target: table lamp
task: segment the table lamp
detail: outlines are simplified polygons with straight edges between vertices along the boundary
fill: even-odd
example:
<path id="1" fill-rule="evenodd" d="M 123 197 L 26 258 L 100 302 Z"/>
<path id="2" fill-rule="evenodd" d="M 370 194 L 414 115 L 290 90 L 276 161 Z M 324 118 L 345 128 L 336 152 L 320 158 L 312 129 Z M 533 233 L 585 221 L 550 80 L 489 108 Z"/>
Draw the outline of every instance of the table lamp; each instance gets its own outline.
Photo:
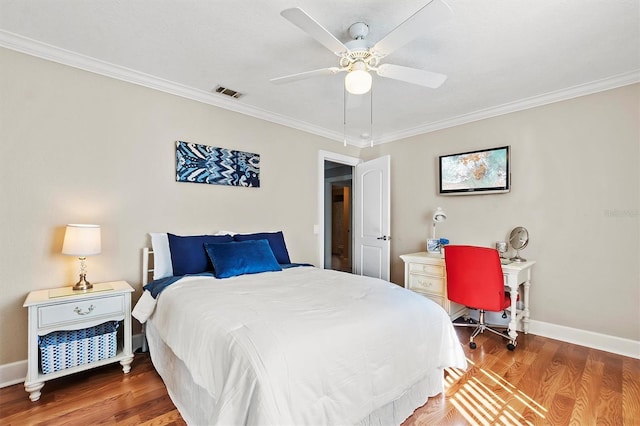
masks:
<path id="1" fill-rule="evenodd" d="M 437 223 L 445 221 L 447 217 L 445 212 L 443 211 L 441 207 L 437 207 L 433 215 L 433 224 L 432 239 L 436 239 L 435 229 L 436 231 L 436 225 Z"/>
<path id="2" fill-rule="evenodd" d="M 77 290 L 86 291 L 94 286 L 86 280 L 86 257 L 99 254 L 101 253 L 101 237 L 99 225 L 81 224 L 69 224 L 66 228 L 62 251 L 63 254 L 68 255 L 78 256 L 80 263 L 79 281 L 73 286 L 73 290 Z"/>

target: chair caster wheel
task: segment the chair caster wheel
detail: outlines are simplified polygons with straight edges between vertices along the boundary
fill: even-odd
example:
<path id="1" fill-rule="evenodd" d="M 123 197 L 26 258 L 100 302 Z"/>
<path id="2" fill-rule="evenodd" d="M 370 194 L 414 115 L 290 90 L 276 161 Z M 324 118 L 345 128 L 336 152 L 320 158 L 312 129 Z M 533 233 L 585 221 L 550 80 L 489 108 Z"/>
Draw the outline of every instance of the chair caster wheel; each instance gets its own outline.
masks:
<path id="1" fill-rule="evenodd" d="M 510 344 L 507 344 L 507 349 L 510 351 L 514 351 L 516 346 L 516 345 L 512 343 L 508 343 Z"/>
<path id="2" fill-rule="evenodd" d="M 469 346 L 472 349 L 476 349 L 476 347 L 477 347 L 475 342 L 471 342 L 470 341 Z"/>

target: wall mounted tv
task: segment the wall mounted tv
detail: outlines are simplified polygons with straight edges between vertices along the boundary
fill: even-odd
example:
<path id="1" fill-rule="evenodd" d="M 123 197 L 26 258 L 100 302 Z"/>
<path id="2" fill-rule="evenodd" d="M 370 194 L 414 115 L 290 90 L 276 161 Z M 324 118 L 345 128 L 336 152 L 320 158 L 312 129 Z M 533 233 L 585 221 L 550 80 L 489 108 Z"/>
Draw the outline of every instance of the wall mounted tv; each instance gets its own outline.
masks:
<path id="1" fill-rule="evenodd" d="M 510 191 L 510 146 L 499 147 L 439 156 L 439 194 L 444 195 L 473 195 L 493 193 L 502 193 Z"/>

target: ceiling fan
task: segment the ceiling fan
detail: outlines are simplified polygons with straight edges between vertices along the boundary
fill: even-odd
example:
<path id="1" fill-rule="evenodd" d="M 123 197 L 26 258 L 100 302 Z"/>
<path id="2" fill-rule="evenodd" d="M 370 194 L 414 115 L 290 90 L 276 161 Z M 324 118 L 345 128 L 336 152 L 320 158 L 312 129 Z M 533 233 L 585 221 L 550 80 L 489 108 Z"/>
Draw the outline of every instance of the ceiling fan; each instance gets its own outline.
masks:
<path id="1" fill-rule="evenodd" d="M 345 87 L 348 92 L 356 95 L 366 93 L 371 89 L 372 79 L 370 71 L 375 71 L 378 76 L 402 81 L 434 89 L 440 87 L 448 77 L 443 74 L 392 64 L 380 63 L 381 59 L 420 35 L 426 27 L 430 29 L 452 17 L 453 13 L 447 4 L 440 0 L 430 0 L 428 3 L 375 44 L 366 39 L 369 29 L 367 23 L 357 22 L 349 26 L 349 33 L 353 40 L 343 44 L 325 28 L 300 8 L 285 9 L 280 13 L 283 17 L 304 31 L 339 57 L 339 66 L 324 68 L 276 78 L 269 80 L 276 84 L 288 83 L 318 76 L 331 75 L 346 71 Z"/>

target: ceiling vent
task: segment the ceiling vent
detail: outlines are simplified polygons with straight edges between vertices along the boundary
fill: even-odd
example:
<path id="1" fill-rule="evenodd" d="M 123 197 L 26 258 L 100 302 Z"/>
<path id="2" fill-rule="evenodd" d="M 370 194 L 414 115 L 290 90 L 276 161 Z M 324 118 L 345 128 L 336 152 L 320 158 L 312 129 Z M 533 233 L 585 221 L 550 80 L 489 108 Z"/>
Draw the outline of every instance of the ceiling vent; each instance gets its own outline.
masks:
<path id="1" fill-rule="evenodd" d="M 234 98 L 239 98 L 244 95 L 243 94 L 233 90 L 226 88 L 222 86 L 218 85 L 214 90 L 217 94 L 218 93 Z"/>

